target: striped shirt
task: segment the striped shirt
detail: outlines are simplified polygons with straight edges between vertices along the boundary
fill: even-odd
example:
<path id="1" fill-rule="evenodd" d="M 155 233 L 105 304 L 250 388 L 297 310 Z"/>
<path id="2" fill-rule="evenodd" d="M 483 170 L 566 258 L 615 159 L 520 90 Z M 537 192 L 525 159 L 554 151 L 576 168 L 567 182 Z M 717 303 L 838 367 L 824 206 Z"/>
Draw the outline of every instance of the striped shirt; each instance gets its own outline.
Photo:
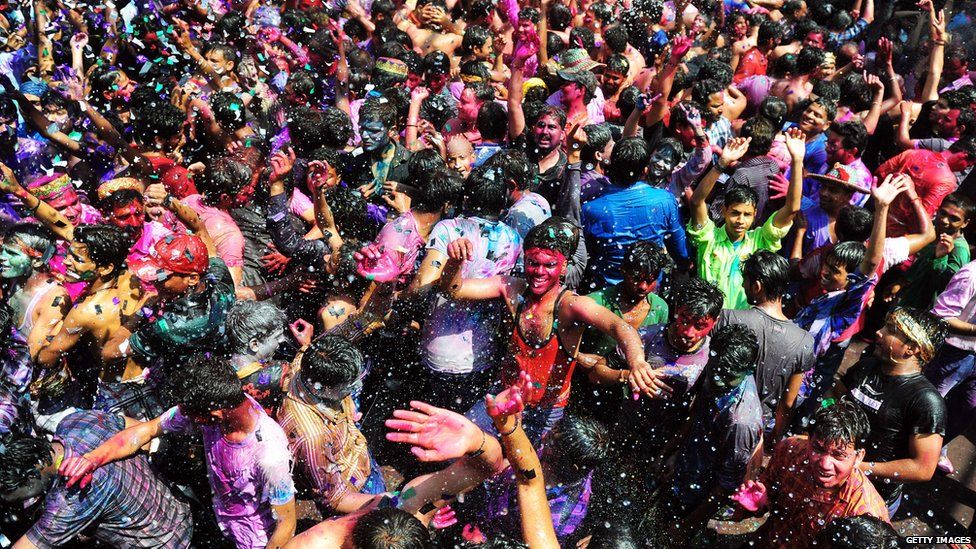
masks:
<path id="1" fill-rule="evenodd" d="M 281 406 L 277 419 L 284 431 L 295 460 L 294 475 L 300 487 L 310 490 L 318 502 L 332 508 L 348 493 L 362 491 L 371 473 L 371 462 L 365 438 L 354 422 L 355 406 L 350 395 L 342 401 L 341 411 L 315 403 L 315 398 L 306 391 L 298 373 L 302 354 L 298 354 L 292 365 L 295 374 L 291 381 L 288 393 Z"/>

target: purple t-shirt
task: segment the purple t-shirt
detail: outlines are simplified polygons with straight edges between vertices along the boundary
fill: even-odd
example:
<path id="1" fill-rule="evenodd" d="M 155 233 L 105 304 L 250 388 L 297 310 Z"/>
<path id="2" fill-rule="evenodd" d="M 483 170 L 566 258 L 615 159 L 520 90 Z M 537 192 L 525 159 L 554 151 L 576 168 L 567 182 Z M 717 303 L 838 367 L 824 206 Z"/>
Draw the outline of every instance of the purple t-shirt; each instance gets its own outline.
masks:
<path id="1" fill-rule="evenodd" d="M 232 539 L 238 548 L 264 549 L 276 525 L 271 506 L 282 505 L 293 499 L 296 493 L 291 473 L 291 457 L 286 436 L 281 428 L 252 397 L 246 396 L 252 407 L 252 413 L 259 416 L 255 430 L 241 442 L 231 442 L 224 437 L 219 425 L 196 425 L 182 414 L 176 406 L 164 413 L 161 426 L 164 433 L 185 432 L 197 427 L 202 432 L 215 513 L 218 524 L 225 535 Z"/>

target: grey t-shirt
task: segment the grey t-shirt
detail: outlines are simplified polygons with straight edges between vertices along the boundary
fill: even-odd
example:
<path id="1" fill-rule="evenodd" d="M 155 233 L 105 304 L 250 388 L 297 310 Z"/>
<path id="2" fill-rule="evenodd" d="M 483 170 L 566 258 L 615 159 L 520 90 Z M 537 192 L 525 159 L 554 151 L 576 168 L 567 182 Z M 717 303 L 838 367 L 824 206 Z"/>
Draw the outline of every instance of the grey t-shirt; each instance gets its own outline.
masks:
<path id="1" fill-rule="evenodd" d="M 759 309 L 754 307 L 747 310 L 723 310 L 716 328 L 728 324 L 744 324 L 756 334 L 759 344 L 756 371 L 754 375 L 763 410 L 763 420 L 764 428 L 768 433 L 774 425 L 776 408 L 785 389 L 790 376 L 813 368 L 815 359 L 814 350 L 814 341 L 812 335 L 788 320 L 778 320 Z"/>

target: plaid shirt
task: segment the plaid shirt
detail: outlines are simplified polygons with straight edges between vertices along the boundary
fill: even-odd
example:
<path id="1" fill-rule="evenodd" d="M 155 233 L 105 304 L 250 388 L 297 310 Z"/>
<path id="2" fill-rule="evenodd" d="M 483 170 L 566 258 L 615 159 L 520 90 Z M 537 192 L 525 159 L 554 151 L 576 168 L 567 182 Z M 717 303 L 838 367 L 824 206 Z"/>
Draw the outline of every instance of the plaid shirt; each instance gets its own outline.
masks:
<path id="1" fill-rule="evenodd" d="M 156 477 L 144 455 L 138 455 L 108 464 L 95 470 L 92 484 L 85 490 L 67 489 L 59 476 L 46 495 L 41 516 L 25 536 L 40 549 L 64 545 L 84 530 L 94 527 L 94 537 L 112 547 L 185 548 L 190 546 L 192 524 L 188 505 L 174 497 L 168 488 Z M 76 456 L 95 449 L 125 427 L 122 417 L 97 411 L 81 411 L 67 416 L 58 426 L 55 438 L 65 446 L 65 458 Z"/>
<path id="2" fill-rule="evenodd" d="M 760 530 L 761 540 L 757 545 L 765 547 L 810 547 L 817 535 L 832 519 L 860 515 L 870 515 L 888 522 L 889 518 L 885 502 L 862 471 L 856 466 L 838 493 L 824 493 L 814 484 L 811 460 L 811 445 L 807 438 L 791 437 L 779 443 L 766 470 L 760 475 L 760 479 L 766 487 L 771 511 L 769 518 Z"/>
<path id="3" fill-rule="evenodd" d="M 827 38 L 827 44 L 828 48 L 838 48 L 844 43 L 853 40 L 859 36 L 869 24 L 864 18 L 859 18 L 856 22 L 842 32 L 830 32 Z"/>

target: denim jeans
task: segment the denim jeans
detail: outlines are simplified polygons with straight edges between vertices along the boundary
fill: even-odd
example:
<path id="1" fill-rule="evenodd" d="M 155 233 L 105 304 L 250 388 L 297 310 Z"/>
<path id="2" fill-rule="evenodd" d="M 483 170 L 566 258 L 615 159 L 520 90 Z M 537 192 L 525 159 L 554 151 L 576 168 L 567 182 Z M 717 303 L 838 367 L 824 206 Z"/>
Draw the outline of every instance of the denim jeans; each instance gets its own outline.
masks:
<path id="1" fill-rule="evenodd" d="M 532 444 L 536 447 L 541 440 L 562 418 L 565 411 L 565 407 L 527 407 L 522 416 L 522 426 Z M 493 421 L 487 412 L 484 400 L 480 400 L 464 415 L 484 431 L 496 437 L 498 433 L 494 426 Z M 497 394 L 504 389 L 500 385 L 492 388 L 490 394 Z"/>
<path id="2" fill-rule="evenodd" d="M 946 443 L 964 431 L 970 423 L 973 413 L 976 409 L 976 354 L 945 344 L 933 361 L 926 366 L 924 373 L 946 400 L 948 415 L 948 425 L 945 439 Z"/>

